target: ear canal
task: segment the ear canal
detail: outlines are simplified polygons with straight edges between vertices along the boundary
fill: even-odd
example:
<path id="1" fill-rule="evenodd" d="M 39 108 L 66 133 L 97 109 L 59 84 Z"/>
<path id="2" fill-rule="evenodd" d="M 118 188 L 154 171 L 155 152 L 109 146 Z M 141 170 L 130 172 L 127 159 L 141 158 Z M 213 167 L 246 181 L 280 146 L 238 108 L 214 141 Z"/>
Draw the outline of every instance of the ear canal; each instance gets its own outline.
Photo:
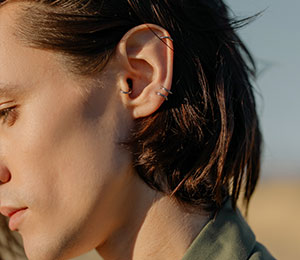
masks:
<path id="1" fill-rule="evenodd" d="M 130 90 L 132 89 L 133 85 L 133 80 L 130 78 L 129 77 L 126 81 Z"/>

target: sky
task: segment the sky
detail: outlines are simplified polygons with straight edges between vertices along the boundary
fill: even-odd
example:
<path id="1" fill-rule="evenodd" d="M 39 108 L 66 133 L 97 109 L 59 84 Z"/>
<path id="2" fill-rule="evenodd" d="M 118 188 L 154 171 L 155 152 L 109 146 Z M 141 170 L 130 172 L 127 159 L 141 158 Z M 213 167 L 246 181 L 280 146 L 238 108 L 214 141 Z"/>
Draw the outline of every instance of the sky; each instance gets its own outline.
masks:
<path id="1" fill-rule="evenodd" d="M 300 0 L 226 0 L 227 5 L 231 8 L 237 17 L 242 18 L 250 16 L 264 10 L 262 15 L 253 22 L 244 28 L 239 30 L 240 35 L 253 55 L 257 62 L 259 74 L 256 87 L 260 95 L 257 95 L 258 110 L 261 120 L 262 129 L 264 137 L 263 172 L 263 177 L 274 177 L 283 176 L 300 177 L 300 27 Z"/>

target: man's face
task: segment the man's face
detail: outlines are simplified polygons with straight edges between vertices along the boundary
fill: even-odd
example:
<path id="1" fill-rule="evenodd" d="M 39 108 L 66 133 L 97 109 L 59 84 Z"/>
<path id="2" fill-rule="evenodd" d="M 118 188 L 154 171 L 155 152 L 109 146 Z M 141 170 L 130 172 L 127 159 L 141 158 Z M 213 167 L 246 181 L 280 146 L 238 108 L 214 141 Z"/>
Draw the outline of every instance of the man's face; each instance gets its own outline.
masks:
<path id="1" fill-rule="evenodd" d="M 127 193 L 125 187 L 130 175 L 129 158 L 128 154 L 120 148 L 117 142 L 122 131 L 126 131 L 126 123 L 119 121 L 120 109 L 113 80 L 98 82 L 103 86 L 84 91 L 76 79 L 66 72 L 57 60 L 55 54 L 22 46 L 13 35 L 13 20 L 17 4 L 10 4 L 0 8 L 0 89 L 7 85 L 8 91 L 0 94 L 0 166 L 3 176 L 10 175 L 10 179 L 0 185 L 0 207 L 27 208 L 13 227 L 19 231 L 23 239 L 26 253 L 30 260 L 60 259 L 73 256 L 95 247 L 104 241 L 108 235 L 118 225 L 124 210 Z M 105 79 L 112 78 L 107 71 Z"/>

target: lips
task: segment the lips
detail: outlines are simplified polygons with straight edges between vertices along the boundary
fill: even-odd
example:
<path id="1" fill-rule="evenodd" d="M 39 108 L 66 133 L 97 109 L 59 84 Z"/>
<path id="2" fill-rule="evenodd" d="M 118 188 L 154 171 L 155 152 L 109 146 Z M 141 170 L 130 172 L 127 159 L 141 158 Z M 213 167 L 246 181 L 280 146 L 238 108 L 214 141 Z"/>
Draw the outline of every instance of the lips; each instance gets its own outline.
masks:
<path id="1" fill-rule="evenodd" d="M 21 222 L 23 218 L 23 216 L 27 209 L 27 207 L 20 208 L 6 207 L 1 207 L 0 209 L 0 213 L 5 216 L 10 218 L 9 223 L 9 227 L 12 231 L 17 230 L 17 229 Z"/>

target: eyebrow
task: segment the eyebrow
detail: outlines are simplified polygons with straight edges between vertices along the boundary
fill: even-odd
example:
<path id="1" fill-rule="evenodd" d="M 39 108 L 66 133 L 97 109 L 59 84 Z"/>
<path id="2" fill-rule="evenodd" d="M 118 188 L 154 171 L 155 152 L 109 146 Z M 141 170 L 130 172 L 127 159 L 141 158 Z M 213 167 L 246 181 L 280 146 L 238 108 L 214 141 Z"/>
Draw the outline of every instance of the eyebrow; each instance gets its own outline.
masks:
<path id="1" fill-rule="evenodd" d="M 24 89 L 20 87 L 21 86 L 15 84 L 7 83 L 0 82 L 0 98 L 5 97 L 11 97 L 20 96 L 24 94 Z"/>

